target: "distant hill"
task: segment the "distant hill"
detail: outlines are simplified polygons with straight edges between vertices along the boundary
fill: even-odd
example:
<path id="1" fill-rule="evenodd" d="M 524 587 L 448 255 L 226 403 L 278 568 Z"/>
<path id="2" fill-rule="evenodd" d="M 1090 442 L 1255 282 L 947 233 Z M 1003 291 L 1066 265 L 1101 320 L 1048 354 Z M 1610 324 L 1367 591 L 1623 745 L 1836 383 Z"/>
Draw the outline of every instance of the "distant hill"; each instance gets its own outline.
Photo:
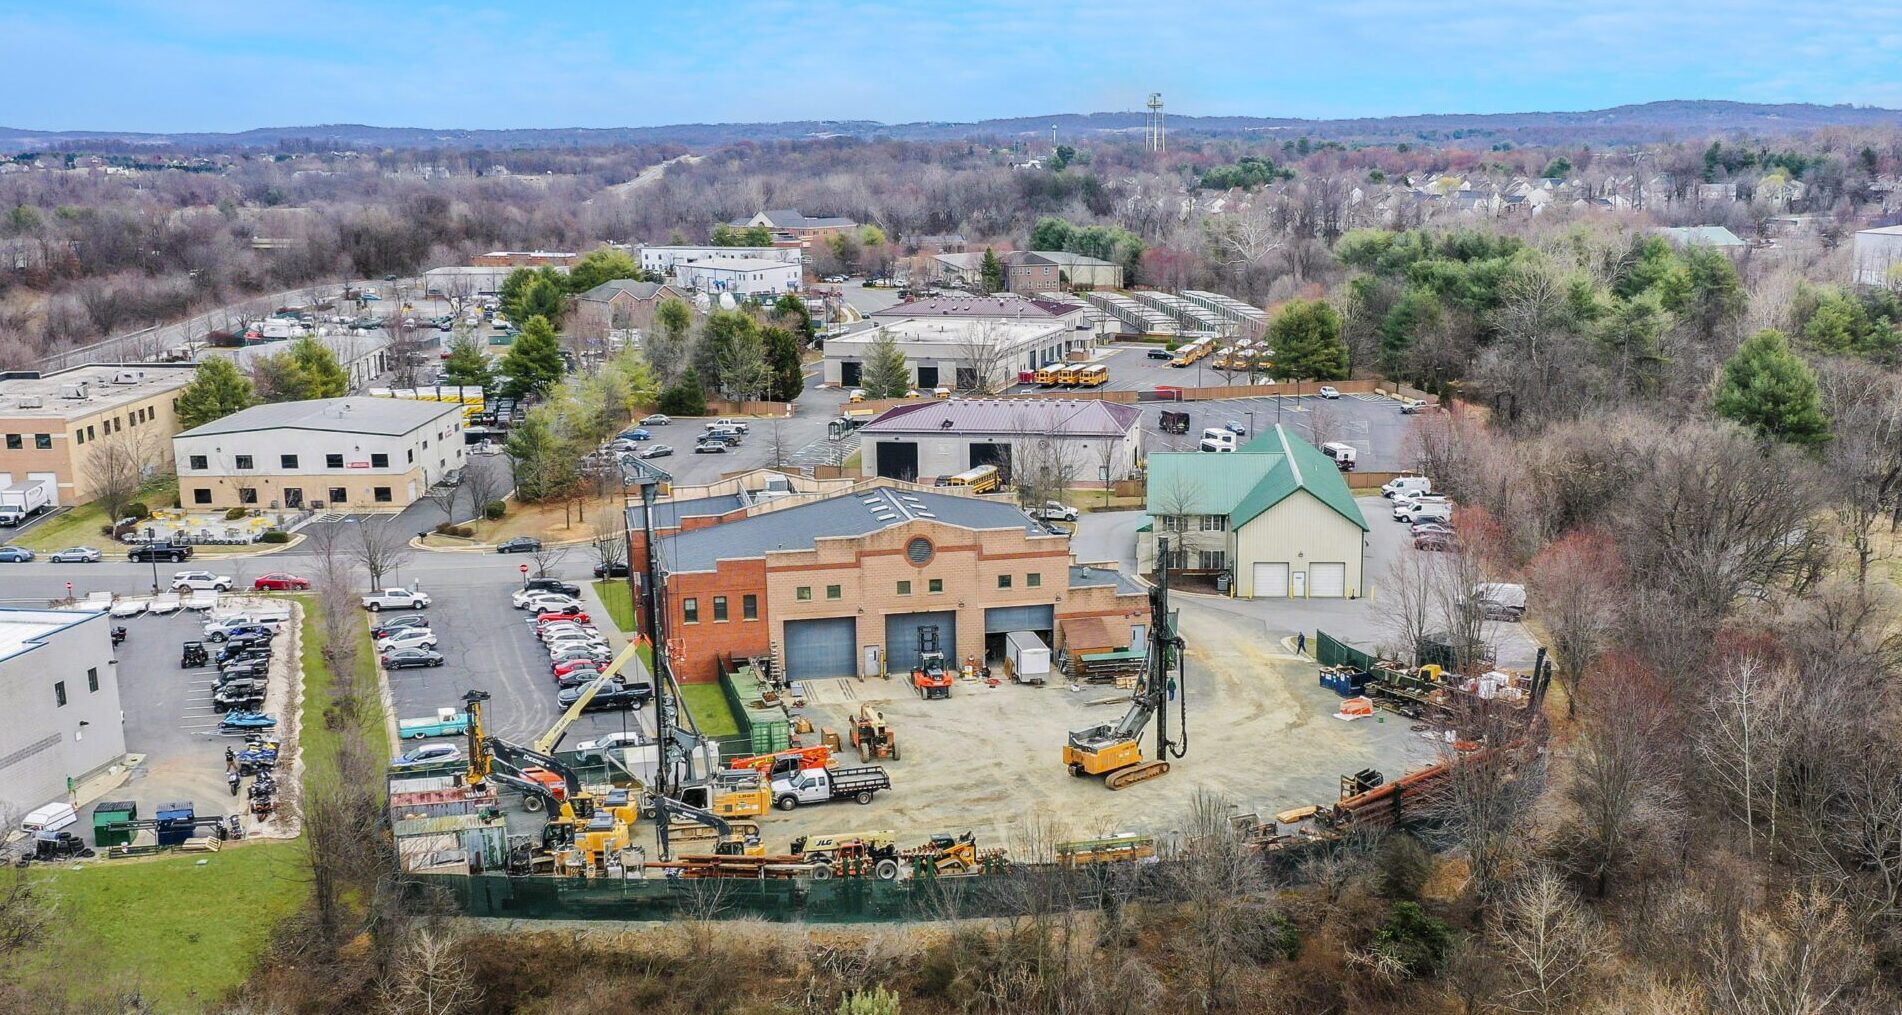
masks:
<path id="1" fill-rule="evenodd" d="M 341 124 L 260 128 L 234 133 L 153 133 L 79 130 L 41 131 L 0 127 L 0 152 L 30 151 L 93 144 L 118 148 L 228 149 L 298 143 L 339 149 L 595 147 L 663 143 L 705 146 L 747 141 L 808 140 L 828 137 L 945 140 L 1047 136 L 1054 125 L 1059 136 L 1071 139 L 1141 132 L 1147 114 L 1135 111 L 1003 118 L 969 122 L 931 121 L 891 124 L 862 120 L 708 124 L 608 128 L 452 129 Z M 1515 140 L 1519 143 L 1635 143 L 1733 133 L 1775 136 L 1830 126 L 1902 126 L 1902 111 L 1845 105 L 1763 104 L 1710 100 L 1670 100 L 1596 110 L 1486 114 L 1436 114 L 1325 120 L 1273 117 L 1169 115 L 1168 126 L 1173 135 L 1267 135 L 1378 142 L 1415 141 L 1436 142 L 1475 137 Z"/>

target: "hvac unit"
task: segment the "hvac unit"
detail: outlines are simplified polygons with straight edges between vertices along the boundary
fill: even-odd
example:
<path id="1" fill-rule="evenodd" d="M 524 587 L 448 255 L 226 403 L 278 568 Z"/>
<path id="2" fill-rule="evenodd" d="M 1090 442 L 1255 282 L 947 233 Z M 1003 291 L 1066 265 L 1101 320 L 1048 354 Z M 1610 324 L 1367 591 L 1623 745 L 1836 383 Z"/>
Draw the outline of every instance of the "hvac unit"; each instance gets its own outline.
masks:
<path id="1" fill-rule="evenodd" d="M 30 396 L 20 398 L 18 404 L 19 408 L 26 409 L 33 408 L 35 409 L 44 407 L 44 401 L 42 397 L 38 396 Z"/>
<path id="2" fill-rule="evenodd" d="M 114 375 L 111 383 L 122 385 L 140 384 L 144 377 L 143 371 L 129 370 L 121 370 Z"/>
<path id="3" fill-rule="evenodd" d="M 91 396 L 86 382 L 62 383 L 61 390 L 61 398 L 75 400 L 85 400 Z"/>

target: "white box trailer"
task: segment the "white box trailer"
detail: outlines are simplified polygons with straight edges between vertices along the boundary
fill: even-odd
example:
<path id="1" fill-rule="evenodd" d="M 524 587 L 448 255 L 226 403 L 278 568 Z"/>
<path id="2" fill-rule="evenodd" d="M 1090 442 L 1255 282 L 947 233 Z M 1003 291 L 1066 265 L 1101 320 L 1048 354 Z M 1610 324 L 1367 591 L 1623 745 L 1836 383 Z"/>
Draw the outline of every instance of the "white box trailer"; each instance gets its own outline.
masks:
<path id="1" fill-rule="evenodd" d="M 1036 634 L 1029 632 L 1011 632 L 1006 634 L 1005 672 L 1015 682 L 1041 685 L 1047 681 L 1051 668 L 1051 654 L 1049 649 Z"/>

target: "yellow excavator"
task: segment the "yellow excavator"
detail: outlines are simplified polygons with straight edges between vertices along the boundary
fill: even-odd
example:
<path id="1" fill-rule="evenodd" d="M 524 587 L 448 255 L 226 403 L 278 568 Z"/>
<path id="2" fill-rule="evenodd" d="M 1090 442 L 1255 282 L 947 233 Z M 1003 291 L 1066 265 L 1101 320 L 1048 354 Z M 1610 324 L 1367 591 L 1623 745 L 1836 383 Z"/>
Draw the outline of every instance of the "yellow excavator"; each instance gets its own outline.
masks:
<path id="1" fill-rule="evenodd" d="M 468 717 L 468 786 L 479 789 L 491 780 L 523 790 L 526 809 L 548 811 L 542 837 L 543 851 L 553 854 L 572 847 L 589 868 L 605 870 L 608 860 L 631 844 L 633 829 L 640 812 L 639 800 L 628 790 L 614 790 L 599 798 L 584 789 L 575 771 L 548 753 L 489 735 L 484 724 L 482 703 L 491 697 L 486 691 L 470 690 L 463 697 Z"/>
<path id="2" fill-rule="evenodd" d="M 1159 568 L 1159 581 L 1150 590 L 1151 619 L 1145 673 L 1132 693 L 1130 708 L 1119 721 L 1070 731 L 1063 749 L 1063 762 L 1074 777 L 1102 776 L 1108 789 L 1117 790 L 1164 775 L 1170 770 L 1169 757 L 1180 758 L 1186 754 L 1186 688 L 1183 681 L 1183 640 L 1176 634 L 1168 608 L 1167 568 Z M 1179 704 L 1179 740 L 1170 740 L 1168 729 L 1168 708 L 1172 689 Z M 1145 758 L 1140 740 L 1153 719 L 1156 727 L 1156 753 L 1154 759 Z M 1158 539 L 1157 560 L 1166 560 L 1167 539 Z"/>

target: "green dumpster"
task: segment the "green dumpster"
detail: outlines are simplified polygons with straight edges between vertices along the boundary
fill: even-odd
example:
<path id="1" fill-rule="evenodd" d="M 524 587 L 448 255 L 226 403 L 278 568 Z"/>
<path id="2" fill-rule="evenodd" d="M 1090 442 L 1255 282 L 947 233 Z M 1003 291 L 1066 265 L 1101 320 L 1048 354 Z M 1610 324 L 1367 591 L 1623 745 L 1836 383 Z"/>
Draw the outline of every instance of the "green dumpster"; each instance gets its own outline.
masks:
<path id="1" fill-rule="evenodd" d="M 104 849 L 117 845 L 128 845 L 131 841 L 133 830 L 122 826 L 137 819 L 137 804 L 131 801 L 100 802 L 96 807 L 93 816 L 93 835 L 96 848 Z"/>

